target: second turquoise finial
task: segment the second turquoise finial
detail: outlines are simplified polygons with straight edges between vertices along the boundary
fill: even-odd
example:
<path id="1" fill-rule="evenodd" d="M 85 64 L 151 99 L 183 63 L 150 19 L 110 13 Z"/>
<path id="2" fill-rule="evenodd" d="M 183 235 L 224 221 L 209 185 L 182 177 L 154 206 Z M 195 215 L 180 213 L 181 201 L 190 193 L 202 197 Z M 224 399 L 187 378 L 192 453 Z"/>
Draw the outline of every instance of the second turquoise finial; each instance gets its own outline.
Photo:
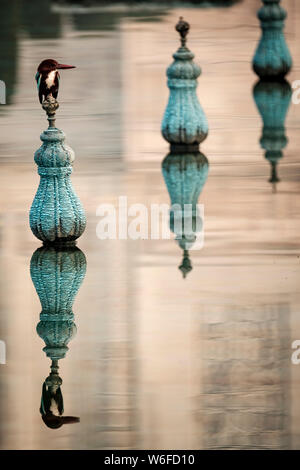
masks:
<path id="1" fill-rule="evenodd" d="M 194 55 L 186 46 L 186 39 L 189 29 L 189 24 L 181 17 L 175 28 L 179 33 L 181 37 L 181 46 L 173 56 L 174 62 L 167 68 L 168 85 L 170 92 L 169 100 L 164 115 L 161 129 L 163 137 L 172 145 L 187 145 L 197 147 L 207 137 L 208 131 L 208 123 L 205 115 L 198 100 L 196 92 L 197 80 L 201 73 L 201 69 L 197 64 L 193 62 Z"/>

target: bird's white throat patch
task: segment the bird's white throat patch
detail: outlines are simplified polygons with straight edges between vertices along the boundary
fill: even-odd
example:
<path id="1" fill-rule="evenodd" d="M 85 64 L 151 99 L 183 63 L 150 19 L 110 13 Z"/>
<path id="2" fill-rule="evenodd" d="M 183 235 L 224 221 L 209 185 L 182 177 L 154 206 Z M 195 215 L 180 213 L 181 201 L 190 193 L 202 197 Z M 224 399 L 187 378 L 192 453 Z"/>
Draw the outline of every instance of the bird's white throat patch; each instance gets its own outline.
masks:
<path id="1" fill-rule="evenodd" d="M 47 79 L 45 80 L 46 82 L 47 87 L 50 88 L 54 85 L 55 75 L 56 75 L 56 71 L 54 70 L 55 71 L 51 71 L 48 75 Z"/>

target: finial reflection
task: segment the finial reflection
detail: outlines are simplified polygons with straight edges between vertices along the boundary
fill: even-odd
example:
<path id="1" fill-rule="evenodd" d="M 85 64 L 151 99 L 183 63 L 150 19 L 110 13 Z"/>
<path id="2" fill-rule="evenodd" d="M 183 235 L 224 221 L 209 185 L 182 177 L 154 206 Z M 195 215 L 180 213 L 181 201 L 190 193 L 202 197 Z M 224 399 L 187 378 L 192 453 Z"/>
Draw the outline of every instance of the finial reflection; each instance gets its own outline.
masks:
<path id="1" fill-rule="evenodd" d="M 188 152 L 183 149 L 179 150 L 171 149 L 171 151 L 165 158 L 162 163 L 162 172 L 170 197 L 172 207 L 170 211 L 170 229 L 175 235 L 175 239 L 180 247 L 183 251 L 183 260 L 179 267 L 184 279 L 192 269 L 192 264 L 190 259 L 189 250 L 195 247 L 195 243 L 200 232 L 202 231 L 203 221 L 197 205 L 200 194 L 207 179 L 209 167 L 208 161 L 205 155 L 199 151 L 192 151 Z"/>
<path id="2" fill-rule="evenodd" d="M 79 422 L 79 417 L 63 416 L 64 411 L 62 389 L 62 380 L 58 373 L 59 367 L 58 361 L 65 357 L 68 350 L 68 344 L 76 333 L 76 328 L 72 306 L 80 286 L 85 276 L 86 268 L 86 259 L 82 251 L 74 245 L 70 246 L 44 246 L 38 249 L 33 253 L 30 267 L 31 277 L 42 306 L 42 310 L 40 314 L 40 321 L 37 326 L 37 334 L 46 342 L 43 350 L 51 360 L 50 373 L 43 383 L 40 411 L 44 424 L 53 429 L 60 428 L 63 424 L 67 424 Z"/>
<path id="3" fill-rule="evenodd" d="M 286 146 L 288 142 L 285 131 L 285 121 L 291 99 L 292 93 L 291 86 L 286 80 L 274 81 L 264 81 L 260 80 L 253 88 L 254 99 L 263 122 L 263 132 L 260 141 L 260 145 L 265 151 L 265 158 L 270 162 L 271 168 L 271 175 L 269 181 L 273 186 L 273 191 L 276 191 L 276 185 L 280 180 L 278 176 L 277 166 L 279 161 L 283 156 L 283 150 Z"/>

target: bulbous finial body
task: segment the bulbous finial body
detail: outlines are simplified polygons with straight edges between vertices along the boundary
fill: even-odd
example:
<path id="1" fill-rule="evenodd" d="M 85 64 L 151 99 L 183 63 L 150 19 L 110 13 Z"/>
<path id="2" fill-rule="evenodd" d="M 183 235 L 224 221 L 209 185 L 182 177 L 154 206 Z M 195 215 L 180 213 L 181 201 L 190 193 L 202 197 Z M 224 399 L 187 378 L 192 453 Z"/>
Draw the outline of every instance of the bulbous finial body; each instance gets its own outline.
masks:
<path id="1" fill-rule="evenodd" d="M 162 122 L 162 136 L 171 144 L 198 145 L 207 137 L 208 131 L 208 125 L 206 117 L 198 100 L 196 92 L 197 80 L 201 73 L 200 67 L 193 61 L 194 55 L 185 45 L 189 27 L 188 23 L 181 18 L 176 27 L 181 36 L 181 46 L 173 56 L 174 62 L 167 68 L 168 85 L 170 92 L 169 99 Z"/>
<path id="2" fill-rule="evenodd" d="M 253 61 L 253 68 L 256 74 L 262 79 L 274 79 L 283 78 L 290 70 L 292 66 L 292 59 L 284 37 L 284 22 L 287 16 L 286 11 L 280 6 L 280 0 L 263 0 L 264 4 L 258 12 L 258 17 L 261 23 L 262 35 L 255 53 Z"/>
<path id="3" fill-rule="evenodd" d="M 73 188 L 70 177 L 72 170 L 72 165 L 75 157 L 72 149 L 65 144 L 65 136 L 63 132 L 55 127 L 50 127 L 42 133 L 41 138 L 43 144 L 35 153 L 34 159 L 38 167 L 38 172 L 40 176 L 40 183 L 30 210 L 30 226 L 33 233 L 36 237 L 44 242 L 50 243 L 65 242 L 72 241 L 81 236 L 84 231 L 86 223 L 85 214 L 82 206 Z"/>

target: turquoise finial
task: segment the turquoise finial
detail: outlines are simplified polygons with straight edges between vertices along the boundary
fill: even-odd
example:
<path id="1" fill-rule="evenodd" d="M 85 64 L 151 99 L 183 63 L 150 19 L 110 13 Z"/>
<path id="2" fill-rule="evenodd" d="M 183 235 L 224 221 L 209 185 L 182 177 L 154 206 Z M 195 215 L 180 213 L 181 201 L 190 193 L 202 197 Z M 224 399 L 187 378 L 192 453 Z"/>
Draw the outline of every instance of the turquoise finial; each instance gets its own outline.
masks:
<path id="1" fill-rule="evenodd" d="M 177 243 L 183 251 L 183 263 L 179 266 L 184 278 L 192 270 L 192 266 L 189 256 L 188 250 L 192 248 L 197 238 L 197 234 L 202 228 L 202 219 L 197 209 L 197 205 L 200 194 L 207 179 L 209 167 L 208 161 L 204 154 L 199 152 L 177 153 L 172 150 L 165 158 L 162 163 L 162 172 L 170 197 L 172 207 L 170 211 L 170 230 L 175 234 Z M 188 208 L 184 206 L 189 204 Z"/>
<path id="2" fill-rule="evenodd" d="M 33 233 L 37 238 L 47 243 L 67 242 L 72 241 L 81 236 L 84 231 L 86 223 L 85 214 L 82 206 L 73 188 L 70 178 L 72 170 L 72 166 L 75 156 L 73 150 L 65 144 L 65 134 L 60 130 L 55 127 L 55 113 L 59 103 L 50 95 L 42 104 L 43 108 L 47 112 L 49 124 L 48 129 L 42 133 L 41 138 L 43 144 L 35 153 L 34 159 L 38 167 L 38 172 L 40 176 L 40 183 L 30 210 L 30 226 Z"/>
<path id="3" fill-rule="evenodd" d="M 292 93 L 291 86 L 286 80 L 277 82 L 271 81 L 260 81 L 255 85 L 253 93 L 255 102 L 263 121 L 263 132 L 260 141 L 261 147 L 266 151 L 265 158 L 271 163 L 271 173 L 270 182 L 275 183 L 279 181 L 277 174 L 277 166 L 278 162 L 283 156 L 282 150 L 286 147 L 288 140 L 285 133 L 285 121 L 291 99 Z"/>
<path id="4" fill-rule="evenodd" d="M 83 252 L 74 246 L 64 247 L 53 247 L 45 246 L 36 250 L 32 256 L 30 270 L 32 280 L 40 300 L 42 307 L 42 311 L 40 315 L 40 321 L 37 326 L 37 331 L 39 335 L 44 341 L 47 346 L 43 349 L 47 356 L 54 360 L 58 360 L 64 358 L 68 349 L 67 345 L 76 333 L 76 327 L 72 310 L 72 306 L 76 295 L 85 275 L 86 267 L 86 260 Z"/>
<path id="5" fill-rule="evenodd" d="M 176 29 L 179 33 L 181 37 L 181 46 L 173 56 L 174 62 L 167 68 L 168 85 L 170 92 L 169 100 L 164 115 L 161 128 L 163 137 L 172 145 L 191 145 L 197 147 L 207 137 L 208 131 L 208 124 L 204 113 L 201 107 L 196 94 L 197 80 L 201 73 L 201 69 L 197 64 L 193 62 L 194 55 L 186 46 L 186 39 L 189 29 L 189 24 L 180 17 L 179 21 L 176 26 Z"/>
<path id="6" fill-rule="evenodd" d="M 256 74 L 262 79 L 272 79 L 283 78 L 290 70 L 292 66 L 292 61 L 290 53 L 286 43 L 283 31 L 284 27 L 284 22 L 287 16 L 286 11 L 280 6 L 280 0 L 262 0 L 264 4 L 258 12 L 258 17 L 261 23 L 262 35 L 254 56 L 253 63 L 253 68 Z"/>

